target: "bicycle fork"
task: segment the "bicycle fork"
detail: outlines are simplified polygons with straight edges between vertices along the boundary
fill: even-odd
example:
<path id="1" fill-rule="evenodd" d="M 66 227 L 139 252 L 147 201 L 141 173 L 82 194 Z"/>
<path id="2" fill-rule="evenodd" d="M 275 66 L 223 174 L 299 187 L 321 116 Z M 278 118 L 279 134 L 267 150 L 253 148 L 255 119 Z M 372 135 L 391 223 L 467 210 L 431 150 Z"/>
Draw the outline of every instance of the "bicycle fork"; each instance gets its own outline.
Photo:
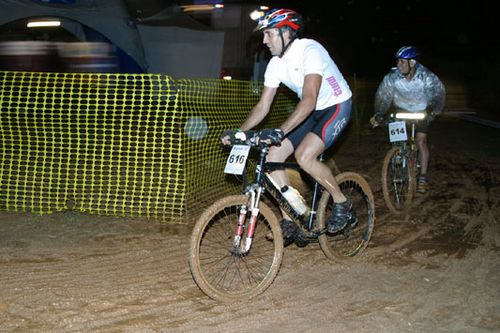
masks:
<path id="1" fill-rule="evenodd" d="M 262 191 L 262 188 L 258 186 L 251 186 L 247 191 L 247 195 L 249 195 L 249 206 L 243 204 L 240 208 L 237 227 L 236 228 L 235 236 L 233 242 L 233 248 L 237 250 L 239 254 L 246 254 L 250 249 L 255 231 L 256 224 L 258 215 L 260 211 L 258 206 L 259 206 L 260 199 Z M 247 223 L 247 214 L 249 210 L 251 213 L 249 221 Z M 244 242 L 242 242 L 244 232 L 246 232 Z"/>

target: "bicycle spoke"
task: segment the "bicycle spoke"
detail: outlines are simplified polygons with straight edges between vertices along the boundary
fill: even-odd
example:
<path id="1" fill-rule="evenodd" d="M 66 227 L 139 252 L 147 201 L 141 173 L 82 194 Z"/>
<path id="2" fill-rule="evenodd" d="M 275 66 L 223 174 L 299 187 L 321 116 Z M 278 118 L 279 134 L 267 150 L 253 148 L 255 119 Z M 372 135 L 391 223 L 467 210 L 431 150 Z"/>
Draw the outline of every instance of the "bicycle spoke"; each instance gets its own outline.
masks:
<path id="1" fill-rule="evenodd" d="M 415 181 L 413 177 L 413 167 L 407 151 L 397 147 L 393 147 L 387 154 L 384 160 L 382 171 L 382 188 L 385 202 L 390 210 L 395 213 L 399 213 L 407 209 L 411 203 L 413 196 Z"/>
<path id="2" fill-rule="evenodd" d="M 246 202 L 246 196 L 234 196 L 223 200 L 207 211 L 193 231 L 191 248 L 190 265 L 194 279 L 203 291 L 212 298 L 224 301 L 232 301 L 239 300 L 239 297 L 253 297 L 269 286 L 276 275 L 281 261 L 283 248 L 281 238 L 277 237 L 281 242 L 269 241 L 264 236 L 273 229 L 279 231 L 279 224 L 271 210 L 262 203 L 261 211 L 256 222 L 255 234 L 250 249 L 244 249 L 247 240 L 244 232 L 238 248 L 234 244 L 235 232 L 239 215 L 239 207 Z"/>
<path id="3" fill-rule="evenodd" d="M 346 227 L 342 230 L 336 233 L 332 234 L 327 233 L 319 237 L 321 247 L 326 256 L 333 259 L 344 259 L 355 256 L 363 251 L 366 247 L 371 237 L 373 231 L 375 215 L 373 197 L 369 185 L 361 176 L 354 173 L 344 173 L 339 176 L 339 186 L 351 205 L 350 218 Z M 332 213 L 334 205 L 333 201 L 328 193 L 324 193 L 321 199 L 318 212 L 319 226 L 321 228 L 325 226 L 325 222 Z"/>

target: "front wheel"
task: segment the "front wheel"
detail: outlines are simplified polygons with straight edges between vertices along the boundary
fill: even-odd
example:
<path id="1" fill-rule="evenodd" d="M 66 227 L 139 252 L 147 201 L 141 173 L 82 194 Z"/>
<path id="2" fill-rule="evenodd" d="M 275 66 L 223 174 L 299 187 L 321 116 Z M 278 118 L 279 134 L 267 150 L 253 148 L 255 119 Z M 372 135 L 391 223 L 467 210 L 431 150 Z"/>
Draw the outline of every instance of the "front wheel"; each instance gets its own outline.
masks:
<path id="1" fill-rule="evenodd" d="M 201 290 L 208 296 L 218 301 L 227 302 L 244 301 L 254 297 L 261 293 L 271 285 L 278 272 L 281 265 L 283 254 L 283 239 L 280 226 L 275 214 L 264 202 L 260 202 L 253 240 L 249 249 L 245 249 L 246 238 L 244 232 L 240 243 L 234 241 L 241 208 L 247 205 L 249 198 L 244 195 L 228 196 L 221 199 L 205 210 L 195 225 L 191 236 L 189 262 L 190 269 L 194 280 Z M 246 228 L 251 215 L 250 210 L 246 215 Z"/>
<path id="2" fill-rule="evenodd" d="M 405 212 L 411 205 L 416 188 L 416 177 L 415 164 L 409 157 L 409 155 L 403 152 L 400 147 L 393 147 L 385 156 L 383 164 L 381 177 L 383 196 L 387 206 L 391 212 L 398 214 Z"/>
<path id="3" fill-rule="evenodd" d="M 345 172 L 335 176 L 341 191 L 346 197 L 351 207 L 350 217 L 347 226 L 342 230 L 333 234 L 327 233 L 319 235 L 319 244 L 325 255 L 330 259 L 348 259 L 361 253 L 367 246 L 373 231 L 375 220 L 375 209 L 374 198 L 370 187 L 367 181 L 359 174 L 352 172 Z M 320 231 L 326 229 L 326 222 L 332 214 L 334 203 L 329 192 L 324 191 L 320 200 L 318 207 L 318 225 Z"/>

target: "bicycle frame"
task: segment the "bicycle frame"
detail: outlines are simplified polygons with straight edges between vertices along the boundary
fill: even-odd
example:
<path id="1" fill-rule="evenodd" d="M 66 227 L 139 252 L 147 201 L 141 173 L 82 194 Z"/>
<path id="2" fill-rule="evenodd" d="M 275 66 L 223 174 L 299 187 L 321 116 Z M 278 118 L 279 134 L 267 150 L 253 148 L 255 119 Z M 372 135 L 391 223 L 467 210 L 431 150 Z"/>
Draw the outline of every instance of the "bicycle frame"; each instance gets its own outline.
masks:
<path id="1" fill-rule="evenodd" d="M 400 213 L 407 209 L 411 203 L 415 189 L 416 176 L 419 168 L 418 151 L 415 138 L 416 134 L 416 126 L 417 122 L 425 118 L 425 112 L 412 113 L 406 112 L 398 112 L 390 115 L 390 119 L 387 123 L 389 130 L 389 137 L 392 147 L 387 153 L 384 159 L 382 170 L 382 187 L 384 198 L 389 209 L 395 213 Z M 398 121 L 404 121 L 404 124 Z"/>
<path id="2" fill-rule="evenodd" d="M 242 238 L 246 215 L 249 209 L 252 212 L 248 227 L 246 231 L 246 241 L 242 250 L 245 252 L 250 249 L 255 229 L 255 221 L 259 211 L 259 204 L 263 193 L 267 190 L 270 194 L 278 203 L 279 207 L 283 209 L 290 217 L 301 224 L 307 232 L 306 238 L 315 238 L 325 232 L 325 230 L 313 230 L 314 221 L 316 217 L 319 195 L 323 189 L 317 181 L 314 181 L 310 212 L 308 216 L 298 214 L 281 193 L 279 189 L 267 174 L 277 170 L 284 170 L 288 169 L 300 171 L 302 170 L 298 164 L 287 162 L 267 162 L 266 157 L 269 150 L 269 146 L 264 146 L 260 151 L 258 162 L 256 169 L 254 181 L 245 186 L 243 193 L 249 196 L 249 207 L 242 207 L 239 218 L 235 237 L 234 246 L 239 248 L 241 239 Z M 320 154 L 320 160 L 323 160 L 323 154 Z"/>
<path id="3" fill-rule="evenodd" d="M 393 119 L 409 121 L 410 135 L 406 141 L 401 141 L 393 143 L 393 146 L 397 146 L 401 147 L 402 153 L 410 155 L 410 160 L 414 157 L 417 168 L 418 166 L 418 150 L 416 146 L 415 136 L 416 134 L 416 126 L 417 122 L 423 120 L 426 116 L 425 112 L 418 112 L 414 113 L 406 112 L 398 112 L 393 115 Z M 415 152 L 415 156 L 411 156 L 411 152 Z M 409 147 L 409 153 L 407 150 Z"/>
<path id="4" fill-rule="evenodd" d="M 402 120 L 409 120 L 410 122 L 411 134 L 407 142 L 409 141 L 411 150 L 415 150 L 416 147 L 415 142 L 415 137 L 416 123 L 424 119 L 426 115 L 425 112 L 418 112 L 414 113 L 408 112 L 398 112 L 392 115 L 391 115 L 393 119 Z"/>
<path id="5" fill-rule="evenodd" d="M 282 224 L 279 220 L 277 212 L 262 197 L 265 192 L 291 218 L 299 230 L 294 231 L 293 239 L 287 236 L 286 241 L 292 240 L 298 247 L 303 247 L 316 240 L 327 259 L 343 261 L 348 260 L 364 251 L 371 237 L 375 221 L 375 207 L 374 198 L 369 183 L 359 174 L 349 171 L 342 172 L 335 176 L 341 190 L 348 200 L 349 204 L 348 222 L 343 229 L 332 233 L 327 230 L 328 220 L 335 208 L 334 198 L 315 181 L 308 215 L 305 210 L 295 211 L 269 173 L 278 170 L 293 169 L 309 176 L 297 163 L 272 163 L 265 160 L 270 147 L 255 139 L 254 133 L 246 132 L 232 140 L 233 147 L 225 168 L 226 173 L 245 176 L 245 165 L 248 155 L 248 149 L 240 145 L 249 146 L 260 151 L 260 155 L 257 159 L 257 165 L 251 164 L 255 171 L 255 178 L 248 184 L 245 179 L 242 193 L 222 197 L 206 208 L 193 227 L 189 250 L 189 266 L 194 280 L 203 292 L 213 299 L 226 302 L 245 301 L 260 294 L 272 284 L 280 269 L 283 257 L 285 243 Z"/>
<path id="6" fill-rule="evenodd" d="M 279 204 L 292 218 L 300 223 L 307 231 L 311 231 L 315 220 L 317 211 L 316 212 L 319 195 L 323 189 L 319 183 L 314 180 L 314 184 L 311 203 L 310 206 L 310 211 L 308 215 L 299 215 L 284 197 L 267 174 L 276 170 L 288 170 L 286 169 L 301 171 L 303 170 L 295 163 L 286 163 L 266 162 L 264 165 L 264 171 L 263 176 L 265 188 Z"/>

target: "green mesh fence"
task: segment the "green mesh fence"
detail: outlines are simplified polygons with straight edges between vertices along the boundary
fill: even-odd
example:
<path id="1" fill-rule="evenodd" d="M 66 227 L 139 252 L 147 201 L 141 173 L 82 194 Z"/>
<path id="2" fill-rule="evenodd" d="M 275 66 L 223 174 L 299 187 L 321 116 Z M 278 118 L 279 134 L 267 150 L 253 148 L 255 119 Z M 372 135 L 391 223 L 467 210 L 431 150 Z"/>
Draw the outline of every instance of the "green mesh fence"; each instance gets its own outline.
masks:
<path id="1" fill-rule="evenodd" d="M 14 72 L 0 72 L 0 103 L 1 107 L 0 138 L 0 210 L 33 212 L 42 214 L 65 210 L 76 210 L 94 214 L 153 218 L 162 221 L 181 222 L 190 217 L 195 217 L 209 204 L 222 195 L 234 192 L 239 183 L 222 172 L 228 154 L 220 147 L 218 137 L 224 129 L 237 127 L 245 118 L 252 106 L 257 102 L 261 86 L 244 81 L 206 80 L 174 80 L 164 75 L 142 74 L 93 74 Z M 270 117 L 263 126 L 276 126 L 286 117 L 296 101 L 287 91 L 278 95 Z"/>

